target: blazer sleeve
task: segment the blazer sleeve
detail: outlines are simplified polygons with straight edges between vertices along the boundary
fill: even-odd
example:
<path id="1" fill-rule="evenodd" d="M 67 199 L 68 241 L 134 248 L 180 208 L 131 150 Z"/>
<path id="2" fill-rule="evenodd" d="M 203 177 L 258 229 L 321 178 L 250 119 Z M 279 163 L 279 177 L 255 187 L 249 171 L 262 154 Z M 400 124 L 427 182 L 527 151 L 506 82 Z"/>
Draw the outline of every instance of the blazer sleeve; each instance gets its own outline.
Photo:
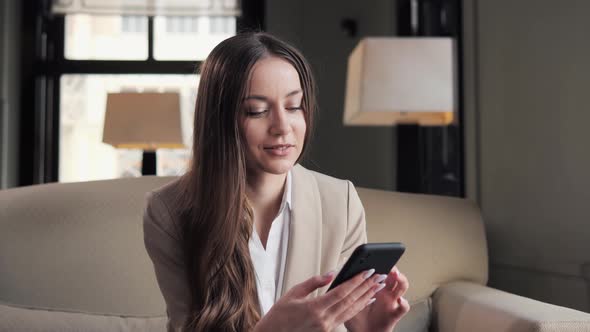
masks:
<path id="1" fill-rule="evenodd" d="M 166 304 L 166 309 L 168 317 L 167 331 L 181 331 L 189 312 L 190 294 L 178 236 L 174 226 L 170 211 L 158 193 L 152 192 L 147 194 L 147 204 L 143 218 L 144 242 L 147 252 L 153 263 L 157 281 Z"/>
<path id="2" fill-rule="evenodd" d="M 345 238 L 343 247 L 341 252 L 339 266 L 341 266 L 352 254 L 352 253 L 356 247 L 367 242 L 366 224 L 364 207 L 363 206 L 356 190 L 353 184 L 349 181 L 347 181 L 348 185 L 347 210 L 347 233 Z"/>

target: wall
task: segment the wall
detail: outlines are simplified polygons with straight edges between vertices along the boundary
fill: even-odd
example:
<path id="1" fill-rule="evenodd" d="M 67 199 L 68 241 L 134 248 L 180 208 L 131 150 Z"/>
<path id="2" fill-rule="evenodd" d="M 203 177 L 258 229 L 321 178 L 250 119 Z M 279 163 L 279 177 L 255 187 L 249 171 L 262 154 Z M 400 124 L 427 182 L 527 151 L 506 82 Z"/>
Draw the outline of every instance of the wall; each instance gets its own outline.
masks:
<path id="1" fill-rule="evenodd" d="M 590 129 L 590 105 L 588 101 L 590 82 L 590 43 L 588 39 L 590 2 L 583 0 L 571 0 L 564 4 L 548 0 L 481 0 L 465 1 L 466 27 L 472 28 L 468 35 L 467 61 L 473 85 L 469 87 L 467 118 L 474 124 L 467 138 L 472 146 L 468 151 L 468 174 L 476 180 L 477 188 L 470 187 L 469 193 L 482 207 L 488 234 L 491 264 L 490 284 L 519 294 L 586 311 L 590 311 L 590 212 L 587 207 L 590 196 Z"/>
<path id="2" fill-rule="evenodd" d="M 378 0 L 369 3 L 350 0 L 302 1 L 273 0 L 266 2 L 267 31 L 276 35 L 292 43 L 300 49 L 312 64 L 319 86 L 319 119 L 310 155 L 305 165 L 311 168 L 333 176 L 350 179 L 358 186 L 385 189 L 395 189 L 395 129 L 383 127 L 344 127 L 342 123 L 347 60 L 349 54 L 362 36 L 390 35 L 395 33 L 394 2 Z M 350 38 L 341 27 L 342 18 L 355 18 L 358 23 L 358 35 Z"/>
<path id="3" fill-rule="evenodd" d="M 19 41 L 20 13 L 19 2 L 15 0 L 5 0 L 0 2 L 0 189 L 17 186 L 18 182 L 18 150 L 19 128 L 19 90 L 18 69 L 20 64 L 18 59 Z"/>

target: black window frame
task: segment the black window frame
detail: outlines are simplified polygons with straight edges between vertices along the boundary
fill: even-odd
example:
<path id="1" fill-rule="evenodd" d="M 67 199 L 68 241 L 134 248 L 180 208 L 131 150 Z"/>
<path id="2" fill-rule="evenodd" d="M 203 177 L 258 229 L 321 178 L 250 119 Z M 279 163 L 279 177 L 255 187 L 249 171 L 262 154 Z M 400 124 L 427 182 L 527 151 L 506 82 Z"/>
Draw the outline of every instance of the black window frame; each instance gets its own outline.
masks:
<path id="1" fill-rule="evenodd" d="M 64 55 L 65 19 L 64 15 L 54 15 L 50 13 L 51 0 L 35 0 L 21 2 L 22 10 L 21 77 L 21 118 L 19 152 L 19 186 L 53 182 L 57 182 L 59 177 L 60 77 L 66 74 L 196 74 L 202 61 L 176 61 L 156 60 L 153 56 L 154 32 L 154 17 L 148 17 L 148 58 L 144 60 L 76 60 L 66 59 Z M 237 18 L 237 31 L 265 31 L 265 0 L 241 0 L 242 15 Z"/>

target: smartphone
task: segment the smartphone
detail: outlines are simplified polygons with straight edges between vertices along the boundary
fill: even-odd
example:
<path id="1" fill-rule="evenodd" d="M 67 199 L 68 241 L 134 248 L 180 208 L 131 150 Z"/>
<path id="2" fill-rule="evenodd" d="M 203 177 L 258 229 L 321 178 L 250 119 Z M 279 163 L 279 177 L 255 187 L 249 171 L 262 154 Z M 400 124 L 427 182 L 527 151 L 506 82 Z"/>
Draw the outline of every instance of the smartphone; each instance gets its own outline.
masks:
<path id="1" fill-rule="evenodd" d="M 371 269 L 375 269 L 375 274 L 388 274 L 401 257 L 405 251 L 405 246 L 401 243 L 367 243 L 357 247 L 342 268 L 330 286 L 328 291 L 334 288 L 363 271 Z"/>

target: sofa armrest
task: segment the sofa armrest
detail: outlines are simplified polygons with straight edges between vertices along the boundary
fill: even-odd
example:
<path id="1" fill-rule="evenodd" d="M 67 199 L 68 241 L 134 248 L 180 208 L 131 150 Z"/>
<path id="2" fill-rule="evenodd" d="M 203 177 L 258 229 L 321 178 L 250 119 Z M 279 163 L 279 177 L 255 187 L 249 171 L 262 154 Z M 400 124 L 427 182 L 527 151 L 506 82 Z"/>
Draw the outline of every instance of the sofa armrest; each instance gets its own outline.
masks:
<path id="1" fill-rule="evenodd" d="M 567 331 L 590 331 L 590 314 L 526 298 L 470 282 L 454 282 L 438 288 L 433 297 L 433 309 L 434 313 L 433 322 L 438 332 L 466 332 L 470 331 L 493 332 L 533 331 L 538 332 Z"/>

